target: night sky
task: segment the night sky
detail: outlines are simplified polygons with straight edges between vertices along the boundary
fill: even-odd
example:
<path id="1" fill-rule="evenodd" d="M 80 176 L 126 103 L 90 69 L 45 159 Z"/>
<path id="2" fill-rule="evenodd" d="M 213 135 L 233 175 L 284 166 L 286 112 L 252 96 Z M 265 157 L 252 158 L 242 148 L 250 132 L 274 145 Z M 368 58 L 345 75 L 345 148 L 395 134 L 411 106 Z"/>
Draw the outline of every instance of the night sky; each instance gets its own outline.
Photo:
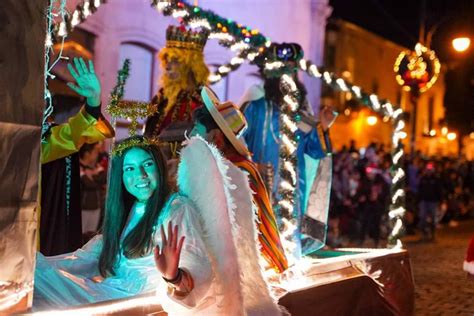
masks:
<path id="1" fill-rule="evenodd" d="M 414 47 L 419 37 L 420 16 L 421 0 L 330 0 L 330 5 L 334 8 L 332 16 L 344 19 L 407 47 Z M 444 48 L 450 48 L 450 37 L 462 33 L 472 35 L 474 28 L 474 0 L 426 0 L 426 31 L 438 23 L 439 27 L 434 33 L 432 48 L 438 51 L 441 59 L 452 58 Z"/>
<path id="2" fill-rule="evenodd" d="M 426 0 L 426 32 L 434 26 L 439 25 L 433 35 L 431 48 L 435 50 L 442 63 L 449 65 L 450 69 L 447 74 L 445 104 L 447 111 L 448 124 L 458 129 L 464 133 L 474 132 L 474 0 Z M 330 4 L 334 9 L 331 17 L 344 19 L 411 49 L 417 43 L 419 36 L 421 0 L 330 0 Z M 472 41 L 470 50 L 462 54 L 456 53 L 451 46 L 451 39 L 460 35 L 469 36 Z"/>

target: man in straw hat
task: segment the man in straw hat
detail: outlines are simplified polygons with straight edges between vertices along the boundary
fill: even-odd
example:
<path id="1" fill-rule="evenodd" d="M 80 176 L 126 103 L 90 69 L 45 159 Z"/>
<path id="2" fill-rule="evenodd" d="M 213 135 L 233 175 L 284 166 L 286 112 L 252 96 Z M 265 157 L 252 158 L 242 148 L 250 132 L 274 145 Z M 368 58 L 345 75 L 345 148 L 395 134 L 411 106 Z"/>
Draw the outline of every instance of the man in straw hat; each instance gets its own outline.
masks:
<path id="1" fill-rule="evenodd" d="M 225 157 L 242 170 L 248 173 L 250 187 L 253 192 L 253 201 L 258 210 L 258 214 L 259 241 L 261 253 L 268 263 L 276 272 L 281 273 L 289 266 L 281 244 L 276 220 L 265 185 L 255 165 L 249 158 L 249 152 L 246 145 L 240 138 L 241 134 L 245 131 L 247 124 L 244 116 L 233 103 L 229 101 L 221 103 L 213 92 L 209 88 L 205 87 L 201 91 L 201 95 L 205 106 L 194 111 L 193 115 L 194 123 L 194 128 L 191 135 L 200 135 L 209 142 L 214 144 L 223 154 Z"/>

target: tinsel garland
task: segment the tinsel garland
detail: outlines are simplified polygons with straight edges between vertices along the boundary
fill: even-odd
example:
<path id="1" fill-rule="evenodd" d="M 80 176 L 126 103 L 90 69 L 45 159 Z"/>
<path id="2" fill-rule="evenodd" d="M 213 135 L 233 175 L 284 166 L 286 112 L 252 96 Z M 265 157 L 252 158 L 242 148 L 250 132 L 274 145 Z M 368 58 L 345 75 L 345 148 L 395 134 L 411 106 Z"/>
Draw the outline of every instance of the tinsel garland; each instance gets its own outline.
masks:
<path id="1" fill-rule="evenodd" d="M 125 59 L 123 64 L 117 75 L 117 82 L 111 93 L 109 104 L 107 110 L 110 114 L 114 116 L 119 116 L 114 114 L 111 112 L 120 111 L 119 103 L 123 97 L 124 93 L 124 88 L 127 80 L 129 76 L 130 66 L 130 59 Z"/>
<path id="2" fill-rule="evenodd" d="M 114 147 L 112 151 L 112 155 L 115 156 L 121 156 L 125 150 L 126 150 L 131 147 L 144 147 L 152 145 L 159 146 L 160 146 L 160 143 L 158 139 L 152 138 L 145 138 L 142 140 L 134 138 L 132 138 L 120 143 Z"/>
<path id="3" fill-rule="evenodd" d="M 114 118 L 120 117 L 130 119 L 129 132 L 129 136 L 135 136 L 138 125 L 138 118 L 145 118 L 150 116 L 157 112 L 157 105 L 144 102 L 122 101 L 124 93 L 124 87 L 129 76 L 130 66 L 130 59 L 125 59 L 122 67 L 119 71 L 117 77 L 117 83 L 111 93 L 110 100 L 106 111 Z"/>

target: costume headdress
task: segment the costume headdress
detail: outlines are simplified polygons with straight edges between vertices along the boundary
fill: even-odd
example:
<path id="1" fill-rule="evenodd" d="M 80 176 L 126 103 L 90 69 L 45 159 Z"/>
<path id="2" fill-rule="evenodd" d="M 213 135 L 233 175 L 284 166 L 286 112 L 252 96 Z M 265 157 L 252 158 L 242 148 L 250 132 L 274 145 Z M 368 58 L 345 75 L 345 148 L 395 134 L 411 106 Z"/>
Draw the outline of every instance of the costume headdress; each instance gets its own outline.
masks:
<path id="1" fill-rule="evenodd" d="M 125 59 L 123 66 L 118 72 L 117 83 L 111 94 L 110 102 L 107 108 L 107 110 L 115 120 L 118 117 L 129 119 L 131 121 L 128 130 L 129 136 L 135 136 L 137 133 L 138 123 L 138 119 L 147 117 L 157 112 L 157 105 L 142 102 L 122 101 L 126 81 L 129 75 L 129 71 L 130 59 Z M 134 147 L 147 147 L 151 145 L 159 145 L 158 139 L 146 137 L 132 137 L 114 146 L 112 152 L 112 156 L 121 155 L 129 148 Z"/>
<path id="2" fill-rule="evenodd" d="M 175 26 L 171 25 L 167 28 L 166 35 L 166 48 L 179 48 L 183 49 L 196 50 L 202 52 L 207 41 L 210 32 L 205 29 L 198 31 L 187 30 L 184 26 Z"/>
<path id="3" fill-rule="evenodd" d="M 254 62 L 263 72 L 266 77 L 279 77 L 284 74 L 292 73 L 297 70 L 298 65 L 296 64 L 304 57 L 304 52 L 299 44 L 295 43 L 273 43 L 267 48 L 256 58 Z M 269 68 L 264 67 L 269 63 L 275 63 L 279 64 Z"/>

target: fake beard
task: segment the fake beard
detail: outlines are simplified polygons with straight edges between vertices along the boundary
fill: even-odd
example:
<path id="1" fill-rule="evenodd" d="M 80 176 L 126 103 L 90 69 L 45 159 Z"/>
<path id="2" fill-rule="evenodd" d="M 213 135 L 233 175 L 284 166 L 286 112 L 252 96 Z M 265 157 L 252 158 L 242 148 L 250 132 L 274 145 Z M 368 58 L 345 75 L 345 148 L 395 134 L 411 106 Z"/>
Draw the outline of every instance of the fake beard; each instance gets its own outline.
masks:
<path id="1" fill-rule="evenodd" d="M 161 83 L 163 90 L 163 94 L 167 101 L 167 105 L 165 109 L 165 116 L 173 106 L 174 107 L 180 93 L 184 91 L 188 90 L 187 77 L 184 73 L 181 73 L 178 79 L 172 79 L 168 77 L 165 72 L 161 78 Z"/>
<path id="2" fill-rule="evenodd" d="M 281 93 L 280 86 L 280 77 L 273 77 L 269 78 L 264 78 L 264 87 L 266 98 L 275 102 L 278 104 L 282 104 L 284 95 Z M 295 83 L 299 91 L 300 91 L 299 96 L 299 102 L 303 104 L 306 97 L 307 92 L 303 83 L 296 77 Z"/>

